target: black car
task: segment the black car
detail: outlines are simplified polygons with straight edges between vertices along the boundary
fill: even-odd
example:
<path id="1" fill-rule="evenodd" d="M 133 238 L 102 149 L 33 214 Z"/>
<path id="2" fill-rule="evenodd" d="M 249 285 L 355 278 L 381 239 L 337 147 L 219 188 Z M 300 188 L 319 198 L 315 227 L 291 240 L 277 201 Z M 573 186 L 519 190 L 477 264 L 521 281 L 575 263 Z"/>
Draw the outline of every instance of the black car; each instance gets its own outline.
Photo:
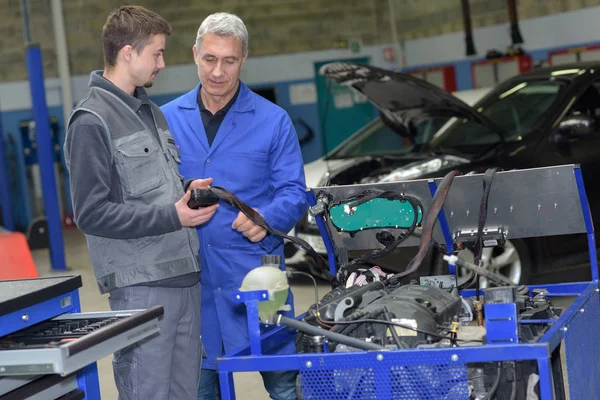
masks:
<path id="1" fill-rule="evenodd" d="M 441 177 L 451 170 L 482 173 L 491 167 L 507 170 L 566 164 L 580 164 L 593 216 L 600 215 L 600 187 L 593 182 L 600 169 L 600 63 L 581 63 L 538 69 L 509 79 L 495 87 L 472 107 L 441 89 L 407 74 L 391 72 L 370 66 L 348 63 L 335 63 L 324 66 L 321 72 L 328 77 L 366 96 L 380 111 L 383 122 L 398 135 L 398 146 L 383 153 L 355 159 L 351 164 L 328 172 L 318 186 L 337 185 Z M 483 261 L 485 266 L 507 276 L 515 283 L 550 283 L 591 279 L 586 235 L 570 235 L 507 241 L 505 247 L 484 249 Z M 393 256 L 377 261 L 377 265 L 392 271 L 402 271 L 416 252 L 416 248 L 397 249 Z M 437 251 L 433 248 L 423 268 L 423 273 L 441 273 L 444 266 Z M 296 235 L 318 235 L 314 220 L 307 216 L 296 228 Z M 420 128 L 431 120 L 448 122 L 433 135 Z M 465 249 L 460 258 L 469 259 L 473 254 Z M 328 157 L 335 159 L 335 152 Z"/>

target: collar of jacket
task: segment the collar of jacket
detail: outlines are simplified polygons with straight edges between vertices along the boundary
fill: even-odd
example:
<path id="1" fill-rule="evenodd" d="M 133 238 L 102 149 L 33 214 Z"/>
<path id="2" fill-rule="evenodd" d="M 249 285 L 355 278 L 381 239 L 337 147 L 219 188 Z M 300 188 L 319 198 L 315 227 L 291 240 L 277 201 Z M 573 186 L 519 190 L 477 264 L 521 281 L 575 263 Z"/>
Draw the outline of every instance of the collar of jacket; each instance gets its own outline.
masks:
<path id="1" fill-rule="evenodd" d="M 99 87 L 108 91 L 116 95 L 133 110 L 136 111 L 140 108 L 142 104 L 149 104 L 149 99 L 144 88 L 138 86 L 132 96 L 122 90 L 110 81 L 103 77 L 103 70 L 96 70 L 91 73 L 88 86 L 91 88 L 95 87 Z"/>
<path id="2" fill-rule="evenodd" d="M 232 112 L 247 112 L 255 110 L 255 101 L 249 88 L 240 80 L 240 91 L 238 97 L 229 111 Z M 197 109 L 198 107 L 197 101 L 198 91 L 202 84 L 198 84 L 194 89 L 183 96 L 182 97 L 179 102 L 178 107 L 186 109 Z"/>

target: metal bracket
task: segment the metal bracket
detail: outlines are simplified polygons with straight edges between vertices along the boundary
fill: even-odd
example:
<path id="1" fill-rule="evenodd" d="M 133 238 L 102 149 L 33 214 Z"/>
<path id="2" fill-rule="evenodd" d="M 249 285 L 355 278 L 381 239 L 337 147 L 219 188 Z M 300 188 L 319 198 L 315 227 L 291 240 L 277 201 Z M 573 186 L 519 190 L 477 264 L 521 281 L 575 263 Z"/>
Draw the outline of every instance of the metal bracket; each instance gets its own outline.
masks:
<path id="1" fill-rule="evenodd" d="M 269 301 L 269 295 L 267 290 L 257 290 L 255 291 L 236 291 L 233 296 L 233 301 L 238 304 L 245 303 L 247 308 L 247 320 L 251 354 L 254 355 L 262 355 L 260 340 L 261 333 L 260 330 L 260 325 L 258 307 L 258 302 L 263 301 Z"/>
<path id="2" fill-rule="evenodd" d="M 503 228 L 495 227 L 493 228 L 486 228 L 482 231 L 483 245 L 485 247 L 490 247 L 501 246 L 505 244 L 507 232 L 504 231 Z M 477 229 L 463 229 L 455 232 L 452 238 L 458 249 L 467 248 L 475 244 L 477 233 Z"/>
<path id="3" fill-rule="evenodd" d="M 519 344 L 518 331 L 518 321 L 515 303 L 501 303 L 499 304 L 485 304 L 484 309 L 486 333 L 486 340 L 488 344 Z"/>

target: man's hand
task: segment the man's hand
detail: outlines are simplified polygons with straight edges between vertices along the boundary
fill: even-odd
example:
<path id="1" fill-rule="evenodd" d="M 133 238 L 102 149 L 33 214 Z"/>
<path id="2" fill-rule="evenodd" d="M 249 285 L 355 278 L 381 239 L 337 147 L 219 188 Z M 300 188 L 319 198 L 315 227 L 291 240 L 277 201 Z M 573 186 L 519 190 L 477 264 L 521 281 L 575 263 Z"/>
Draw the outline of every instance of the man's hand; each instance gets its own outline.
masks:
<path id="1" fill-rule="evenodd" d="M 233 223 L 232 228 L 240 232 L 252 242 L 254 243 L 259 242 L 267 235 L 267 231 L 259 226 L 250 221 L 242 212 L 239 212 L 237 217 Z"/>
<path id="2" fill-rule="evenodd" d="M 187 191 L 184 195 L 175 205 L 178 216 L 182 227 L 195 227 L 208 221 L 214 214 L 219 205 L 217 204 L 207 207 L 202 207 L 197 210 L 189 208 L 187 204 L 190 199 L 191 191 Z M 200 181 L 197 180 L 193 182 Z"/>
<path id="3" fill-rule="evenodd" d="M 208 178 L 204 179 L 196 179 L 191 182 L 188 188 L 188 192 L 189 190 L 198 189 L 209 189 L 213 181 L 213 178 Z"/>

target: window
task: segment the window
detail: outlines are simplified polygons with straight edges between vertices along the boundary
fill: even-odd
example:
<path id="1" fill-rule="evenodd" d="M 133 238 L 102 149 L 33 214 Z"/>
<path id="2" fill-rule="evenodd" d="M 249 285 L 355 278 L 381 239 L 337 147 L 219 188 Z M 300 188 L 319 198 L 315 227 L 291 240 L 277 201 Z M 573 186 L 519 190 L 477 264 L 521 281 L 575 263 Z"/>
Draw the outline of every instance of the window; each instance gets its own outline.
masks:
<path id="1" fill-rule="evenodd" d="M 573 106 L 569 114 L 570 115 L 579 115 L 581 114 L 589 116 L 595 119 L 597 128 L 599 127 L 600 121 L 600 82 L 594 82 L 586 91 L 577 101 Z"/>
<path id="2" fill-rule="evenodd" d="M 326 157 L 333 159 L 348 158 L 365 156 L 394 155 L 406 154 L 414 150 L 416 146 L 428 142 L 433 135 L 448 120 L 444 119 L 434 119 L 425 121 L 419 124 L 417 128 L 417 135 L 413 138 L 405 137 L 396 132 L 394 129 L 385 124 L 381 118 L 379 118 L 364 127 L 340 145 L 340 147 Z"/>
<path id="3" fill-rule="evenodd" d="M 506 141 L 520 140 L 531 131 L 537 122 L 556 100 L 560 91 L 566 87 L 568 82 L 556 79 L 520 82 L 515 84 L 511 87 L 502 87 L 492 92 L 474 107 L 479 112 L 487 117 L 501 130 Z M 447 148 L 466 147 L 476 148 L 496 143 L 501 140 L 498 134 L 488 127 L 479 123 L 463 119 L 457 121 L 446 129 L 437 133 L 432 141 L 431 147 L 443 147 Z"/>

